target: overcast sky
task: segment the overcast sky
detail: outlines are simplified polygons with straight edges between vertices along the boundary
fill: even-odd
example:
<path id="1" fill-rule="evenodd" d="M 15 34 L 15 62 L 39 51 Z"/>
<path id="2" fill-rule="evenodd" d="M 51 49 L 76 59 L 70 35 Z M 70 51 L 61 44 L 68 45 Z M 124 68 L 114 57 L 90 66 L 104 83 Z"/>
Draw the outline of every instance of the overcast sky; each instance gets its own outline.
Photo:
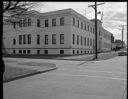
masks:
<path id="1" fill-rule="evenodd" d="M 114 34 L 115 39 L 120 39 L 121 41 L 122 37 L 122 33 L 121 30 L 118 30 L 122 28 L 118 26 L 120 25 L 127 25 L 127 3 L 125 2 L 104 2 L 105 4 L 97 6 L 98 11 L 104 12 L 103 13 L 103 19 L 102 24 L 105 29 L 109 31 Z M 71 8 L 75 10 L 76 11 L 89 19 L 95 18 L 95 16 L 94 9 L 92 7 L 88 7 L 88 5 L 91 5 L 95 3 L 93 2 L 42 2 L 38 4 L 40 5 L 35 9 L 38 11 L 42 13 L 45 12 L 53 11 L 63 9 Z M 127 30 L 124 30 L 124 40 L 126 44 L 127 41 Z M 101 19 L 101 14 L 98 14 L 98 19 Z M 98 2 L 96 3 L 100 3 L 102 2 Z M 126 26 L 125 27 L 125 29 L 127 29 Z"/>

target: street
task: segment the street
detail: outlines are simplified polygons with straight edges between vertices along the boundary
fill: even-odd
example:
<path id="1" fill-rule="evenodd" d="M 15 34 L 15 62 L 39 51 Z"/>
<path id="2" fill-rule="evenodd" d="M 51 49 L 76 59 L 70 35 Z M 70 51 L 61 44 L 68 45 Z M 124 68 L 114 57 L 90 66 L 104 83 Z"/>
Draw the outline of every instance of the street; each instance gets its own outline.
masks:
<path id="1" fill-rule="evenodd" d="M 118 56 L 107 60 L 95 61 L 79 61 L 59 60 L 39 59 L 27 59 L 23 58 L 19 59 L 17 58 L 13 58 L 10 60 L 25 61 L 30 61 L 35 60 L 38 62 L 46 62 L 53 63 L 57 65 L 58 69 L 48 72 L 17 80 L 6 83 L 3 84 L 4 94 L 4 99 L 126 99 L 126 95 L 127 73 L 127 57 L 125 56 Z"/>

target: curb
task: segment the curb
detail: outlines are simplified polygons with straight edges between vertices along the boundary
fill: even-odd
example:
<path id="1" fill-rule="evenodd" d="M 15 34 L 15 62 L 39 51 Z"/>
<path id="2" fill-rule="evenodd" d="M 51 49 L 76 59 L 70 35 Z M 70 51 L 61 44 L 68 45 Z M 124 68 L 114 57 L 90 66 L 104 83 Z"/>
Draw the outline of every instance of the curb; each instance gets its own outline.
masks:
<path id="1" fill-rule="evenodd" d="M 35 73 L 26 74 L 19 76 L 9 79 L 8 79 L 2 82 L 5 83 L 16 80 L 27 77 L 32 76 L 38 74 L 43 73 L 57 69 L 59 67 L 53 67 L 55 68 L 48 69 L 41 71 L 33 72 Z"/>

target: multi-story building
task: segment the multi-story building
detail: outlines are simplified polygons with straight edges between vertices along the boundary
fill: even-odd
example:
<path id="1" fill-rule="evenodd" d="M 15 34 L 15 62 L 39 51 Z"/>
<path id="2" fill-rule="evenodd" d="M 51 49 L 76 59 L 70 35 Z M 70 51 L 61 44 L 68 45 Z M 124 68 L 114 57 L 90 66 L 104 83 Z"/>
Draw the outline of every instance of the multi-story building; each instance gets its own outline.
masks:
<path id="1" fill-rule="evenodd" d="M 6 50 L 7 54 L 81 54 L 94 53 L 95 51 L 95 26 L 94 20 L 89 20 L 85 17 L 82 15 L 71 9 L 63 9 L 65 10 L 61 10 L 50 12 L 44 13 L 40 13 L 36 11 L 29 11 L 23 14 L 15 20 L 13 20 L 13 24 L 4 24 L 3 28 L 4 36 L 3 40 L 4 42 L 4 49 Z M 98 37 L 97 42 L 97 47 L 99 51 L 110 51 L 111 49 L 111 33 L 106 30 L 102 27 L 102 23 L 99 19 L 97 22 L 98 23 L 97 36 Z"/>

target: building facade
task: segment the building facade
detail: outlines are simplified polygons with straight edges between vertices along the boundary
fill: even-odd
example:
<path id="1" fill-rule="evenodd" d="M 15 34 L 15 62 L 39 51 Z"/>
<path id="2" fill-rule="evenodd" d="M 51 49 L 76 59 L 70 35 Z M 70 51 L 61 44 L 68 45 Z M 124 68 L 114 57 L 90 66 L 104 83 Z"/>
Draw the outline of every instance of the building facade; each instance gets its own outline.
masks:
<path id="1" fill-rule="evenodd" d="M 25 13 L 16 20 L 14 20 L 13 24 L 4 24 L 3 26 L 4 38 L 3 36 L 4 48 L 2 49 L 6 50 L 7 55 L 8 54 L 68 54 L 66 55 L 73 54 L 86 54 L 95 53 L 95 26 L 94 20 L 89 20 L 85 17 L 78 13 L 72 9 L 63 9 L 65 10 L 52 11 L 54 12 L 41 13 L 34 11 L 29 11 Z M 106 30 L 102 27 L 102 23 L 99 19 L 97 22 L 98 23 L 97 36 L 97 45 L 98 51 L 102 51 L 102 52 L 111 50 L 111 33 Z"/>

